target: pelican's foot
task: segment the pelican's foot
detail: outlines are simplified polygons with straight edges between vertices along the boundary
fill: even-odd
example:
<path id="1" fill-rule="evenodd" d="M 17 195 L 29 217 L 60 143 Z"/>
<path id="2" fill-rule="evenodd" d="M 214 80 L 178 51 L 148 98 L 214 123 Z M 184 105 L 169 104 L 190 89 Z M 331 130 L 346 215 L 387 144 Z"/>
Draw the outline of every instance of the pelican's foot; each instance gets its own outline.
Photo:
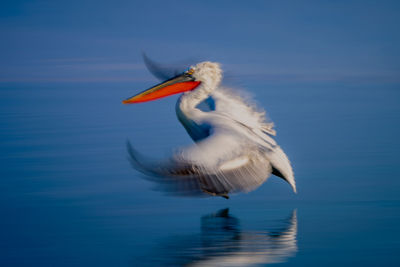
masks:
<path id="1" fill-rule="evenodd" d="M 226 199 L 229 199 L 229 195 L 227 194 L 222 194 L 218 195 Z"/>
<path id="2" fill-rule="evenodd" d="M 217 193 L 219 194 L 212 192 L 211 192 L 205 189 L 202 189 L 203 192 L 210 195 L 215 196 L 220 196 L 226 199 L 229 199 L 229 197 L 228 193 Z"/>

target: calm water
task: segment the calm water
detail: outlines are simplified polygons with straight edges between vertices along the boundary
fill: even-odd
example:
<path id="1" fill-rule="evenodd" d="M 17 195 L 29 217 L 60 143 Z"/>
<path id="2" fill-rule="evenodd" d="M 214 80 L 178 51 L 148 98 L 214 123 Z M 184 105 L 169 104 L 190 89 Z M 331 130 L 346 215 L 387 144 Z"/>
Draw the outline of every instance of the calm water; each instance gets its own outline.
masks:
<path id="1" fill-rule="evenodd" d="M 140 105 L 123 106 L 120 101 L 138 91 L 148 87 L 150 83 L 133 84 L 48 84 L 0 85 L 0 92 L 0 247 L 0 266 L 170 266 L 182 265 L 209 266 L 216 264 L 229 266 L 266 265 L 270 263 L 297 266 L 355 266 L 400 266 L 400 234 L 400 156 L 400 89 L 398 85 L 337 84 L 271 84 L 259 82 L 243 86 L 250 88 L 261 106 L 265 107 L 277 127 L 277 140 L 292 160 L 299 192 L 296 196 L 281 179 L 273 177 L 257 190 L 248 194 L 234 195 L 231 199 L 213 198 L 200 199 L 172 197 L 153 190 L 153 185 L 129 166 L 125 144 L 128 139 L 137 149 L 150 156 L 161 157 L 177 146 L 190 144 L 190 140 L 176 119 L 174 109 L 175 97 Z"/>

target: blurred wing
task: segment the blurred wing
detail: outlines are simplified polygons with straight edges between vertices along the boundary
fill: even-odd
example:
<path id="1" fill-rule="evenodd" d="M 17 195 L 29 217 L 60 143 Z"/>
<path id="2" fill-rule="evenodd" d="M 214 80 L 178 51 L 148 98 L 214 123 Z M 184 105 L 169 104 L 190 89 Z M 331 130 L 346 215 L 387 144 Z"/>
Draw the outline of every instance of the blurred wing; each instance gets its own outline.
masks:
<path id="1" fill-rule="evenodd" d="M 229 131 L 217 130 L 207 138 L 190 147 L 179 149 L 172 158 L 165 162 L 157 163 L 144 160 L 128 143 L 128 148 L 133 166 L 144 173 L 154 176 L 152 180 L 164 185 L 166 190 L 172 193 L 180 195 L 194 195 L 204 193 L 226 197 L 230 193 L 243 191 L 247 192 L 253 190 L 262 184 L 268 177 L 271 173 L 272 169 L 265 155 L 265 150 L 262 148 L 253 144 L 244 143 L 243 140 L 229 133 Z"/>
<path id="2" fill-rule="evenodd" d="M 162 81 L 164 81 L 176 76 L 182 73 L 191 65 L 189 62 L 185 62 L 165 65 L 166 64 L 161 64 L 152 60 L 144 53 L 142 54 L 144 62 L 148 70 L 157 78 Z"/>

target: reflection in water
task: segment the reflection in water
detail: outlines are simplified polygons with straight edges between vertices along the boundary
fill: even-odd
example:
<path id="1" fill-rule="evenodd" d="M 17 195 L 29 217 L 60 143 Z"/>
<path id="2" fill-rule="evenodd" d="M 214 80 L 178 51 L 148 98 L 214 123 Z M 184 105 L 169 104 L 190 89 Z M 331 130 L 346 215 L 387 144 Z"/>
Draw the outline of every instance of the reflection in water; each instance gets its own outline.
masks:
<path id="1" fill-rule="evenodd" d="M 201 232 L 200 236 L 186 236 L 182 238 L 176 237 L 163 247 L 162 252 L 163 256 L 158 259 L 163 261 L 163 265 L 206 266 L 250 266 L 254 265 L 286 262 L 288 258 L 294 256 L 297 250 L 297 222 L 296 211 L 293 211 L 290 217 L 284 221 L 280 228 L 276 228 L 271 231 L 248 231 L 242 230 L 239 223 L 239 219 L 229 214 L 229 209 L 223 209 L 214 214 L 206 215 L 201 218 Z"/>

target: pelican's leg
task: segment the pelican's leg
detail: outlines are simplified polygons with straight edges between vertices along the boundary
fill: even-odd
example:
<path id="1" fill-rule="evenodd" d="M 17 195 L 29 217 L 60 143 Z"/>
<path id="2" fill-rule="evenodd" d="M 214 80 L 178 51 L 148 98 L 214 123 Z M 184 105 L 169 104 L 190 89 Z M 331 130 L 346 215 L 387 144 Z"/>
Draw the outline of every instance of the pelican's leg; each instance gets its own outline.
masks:
<path id="1" fill-rule="evenodd" d="M 226 193 L 222 194 L 220 194 L 218 195 L 226 199 L 229 199 L 229 195 Z"/>
<path id="2" fill-rule="evenodd" d="M 203 188 L 202 191 L 207 194 L 214 196 L 220 196 L 226 199 L 229 199 L 229 197 L 228 193 L 217 193 L 219 194 L 212 192 L 211 192 Z"/>

